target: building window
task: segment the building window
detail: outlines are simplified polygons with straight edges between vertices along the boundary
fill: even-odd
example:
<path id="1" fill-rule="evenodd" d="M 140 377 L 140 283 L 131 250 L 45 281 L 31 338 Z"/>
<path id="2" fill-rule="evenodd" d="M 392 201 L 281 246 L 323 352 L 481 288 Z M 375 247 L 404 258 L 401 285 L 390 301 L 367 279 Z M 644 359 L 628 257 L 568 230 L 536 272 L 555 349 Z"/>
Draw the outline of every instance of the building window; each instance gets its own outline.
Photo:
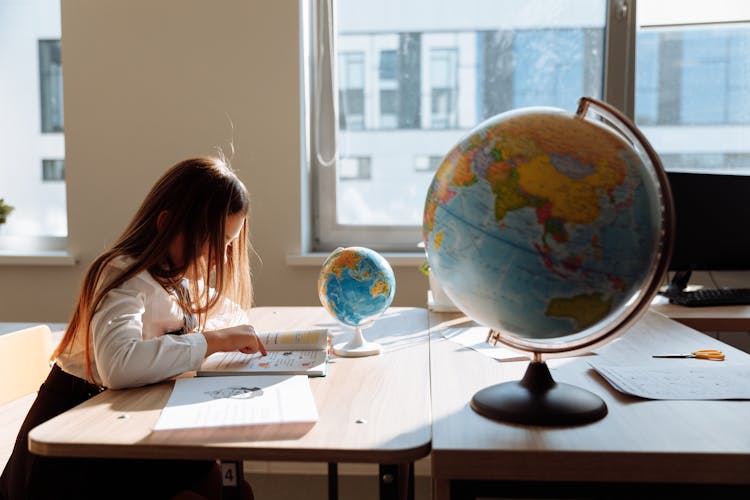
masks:
<path id="1" fill-rule="evenodd" d="M 444 156 L 426 155 L 420 155 L 414 158 L 414 171 L 424 173 L 434 173 L 441 164 L 443 160 Z"/>
<path id="2" fill-rule="evenodd" d="M 371 178 L 370 158 L 366 157 L 349 157 L 339 159 L 339 180 L 366 180 Z"/>
<path id="3" fill-rule="evenodd" d="M 458 72 L 458 54 L 456 49 L 448 48 L 435 48 L 430 50 L 430 57 L 431 107 L 431 128 L 455 128 L 457 124 Z"/>
<path id="4" fill-rule="evenodd" d="M 397 54 L 396 50 L 389 49 L 380 51 L 379 77 L 380 99 L 380 121 L 379 126 L 383 129 L 392 129 L 398 126 L 398 107 Z"/>
<path id="5" fill-rule="evenodd" d="M 46 182 L 51 181 L 64 181 L 64 159 L 42 159 L 42 180 Z"/>
<path id="6" fill-rule="evenodd" d="M 340 54 L 341 73 L 339 83 L 339 127 L 343 130 L 362 130 L 365 126 L 365 100 L 364 89 L 365 75 L 364 54 L 360 52 L 349 52 Z"/>
<path id="7" fill-rule="evenodd" d="M 62 66 L 60 40 L 39 40 L 39 69 L 41 100 L 41 116 L 42 132 L 49 133 L 63 132 L 63 105 Z"/>

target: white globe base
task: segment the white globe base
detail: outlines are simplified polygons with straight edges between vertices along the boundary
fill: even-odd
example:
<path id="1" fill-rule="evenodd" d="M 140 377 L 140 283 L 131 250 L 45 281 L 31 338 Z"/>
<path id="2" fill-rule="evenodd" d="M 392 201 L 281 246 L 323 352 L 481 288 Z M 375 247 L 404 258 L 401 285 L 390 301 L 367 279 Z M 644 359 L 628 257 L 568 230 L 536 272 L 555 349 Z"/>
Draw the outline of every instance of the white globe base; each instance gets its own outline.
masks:
<path id="1" fill-rule="evenodd" d="M 343 357 L 362 357 L 366 356 L 377 355 L 382 352 L 382 347 L 376 343 L 367 341 L 363 336 L 361 331 L 362 327 L 355 327 L 353 338 L 349 341 L 333 345 L 333 351 L 335 355 Z"/>
<path id="2" fill-rule="evenodd" d="M 349 343 L 342 343 L 334 345 L 333 351 L 337 356 L 346 357 L 361 357 L 380 354 L 382 352 L 382 348 L 379 344 L 371 342 L 366 342 L 361 345 L 356 347 L 349 346 Z"/>

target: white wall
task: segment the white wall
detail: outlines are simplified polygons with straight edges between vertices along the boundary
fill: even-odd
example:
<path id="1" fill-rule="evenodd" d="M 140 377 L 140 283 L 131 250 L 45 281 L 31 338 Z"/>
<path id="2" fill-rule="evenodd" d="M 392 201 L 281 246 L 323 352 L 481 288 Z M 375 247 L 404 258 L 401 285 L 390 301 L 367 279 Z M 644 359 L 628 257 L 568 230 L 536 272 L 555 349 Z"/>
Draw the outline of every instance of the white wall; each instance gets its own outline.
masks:
<path id="1" fill-rule="evenodd" d="M 258 305 L 319 305 L 316 288 L 319 266 L 286 266 L 286 255 L 300 251 L 300 178 L 299 17 L 297 0 L 158 0 L 62 0 L 62 43 L 64 75 L 66 174 L 70 250 L 81 260 L 76 267 L 0 266 L 0 321 L 67 321 L 86 266 L 120 233 L 153 182 L 171 165 L 187 156 L 211 153 L 233 141 L 236 151 L 232 162 L 252 195 L 251 235 L 259 258 L 253 262 Z M 414 266 L 396 267 L 397 289 L 394 306 L 424 306 L 428 281 Z"/>

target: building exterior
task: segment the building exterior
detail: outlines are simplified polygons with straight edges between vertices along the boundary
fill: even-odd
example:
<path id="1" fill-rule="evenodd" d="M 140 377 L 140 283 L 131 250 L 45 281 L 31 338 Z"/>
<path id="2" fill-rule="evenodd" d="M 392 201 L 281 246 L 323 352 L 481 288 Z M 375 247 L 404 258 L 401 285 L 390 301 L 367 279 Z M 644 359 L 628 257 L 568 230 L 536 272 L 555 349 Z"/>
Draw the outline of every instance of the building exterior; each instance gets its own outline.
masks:
<path id="1" fill-rule="evenodd" d="M 445 154 L 479 122 L 498 113 L 525 106 L 550 106 L 574 111 L 581 95 L 602 99 L 604 74 L 606 2 L 596 0 L 547 2 L 471 1 L 452 3 L 411 2 L 409 9 L 386 2 L 375 6 L 362 0 L 339 1 L 337 46 L 339 109 L 337 211 L 339 224 L 420 225 L 426 188 Z M 636 39 L 635 120 L 661 156 L 667 169 L 713 169 L 750 171 L 750 143 L 744 140 L 750 129 L 750 28 L 745 23 L 713 26 L 673 27 L 638 29 Z M 439 9 L 444 4 L 454 5 L 454 9 Z M 398 9 L 399 15 L 391 15 L 389 8 Z"/>

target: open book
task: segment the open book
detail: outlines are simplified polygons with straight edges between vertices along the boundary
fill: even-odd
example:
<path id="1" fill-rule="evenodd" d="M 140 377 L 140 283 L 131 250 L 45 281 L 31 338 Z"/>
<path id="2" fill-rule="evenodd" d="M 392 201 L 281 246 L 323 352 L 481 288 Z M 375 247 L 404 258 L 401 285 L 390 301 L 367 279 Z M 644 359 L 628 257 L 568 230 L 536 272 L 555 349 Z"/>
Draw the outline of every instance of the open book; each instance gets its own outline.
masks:
<path id="1" fill-rule="evenodd" d="M 292 375 L 299 374 L 311 376 L 325 376 L 327 372 L 328 358 L 330 347 L 330 338 L 327 329 L 309 329 L 275 332 L 257 333 L 266 348 L 268 354 L 264 357 L 259 354 L 245 354 L 237 351 L 231 352 L 215 353 L 206 358 L 197 373 L 198 376 L 255 375 L 261 374 L 278 375 Z"/>

